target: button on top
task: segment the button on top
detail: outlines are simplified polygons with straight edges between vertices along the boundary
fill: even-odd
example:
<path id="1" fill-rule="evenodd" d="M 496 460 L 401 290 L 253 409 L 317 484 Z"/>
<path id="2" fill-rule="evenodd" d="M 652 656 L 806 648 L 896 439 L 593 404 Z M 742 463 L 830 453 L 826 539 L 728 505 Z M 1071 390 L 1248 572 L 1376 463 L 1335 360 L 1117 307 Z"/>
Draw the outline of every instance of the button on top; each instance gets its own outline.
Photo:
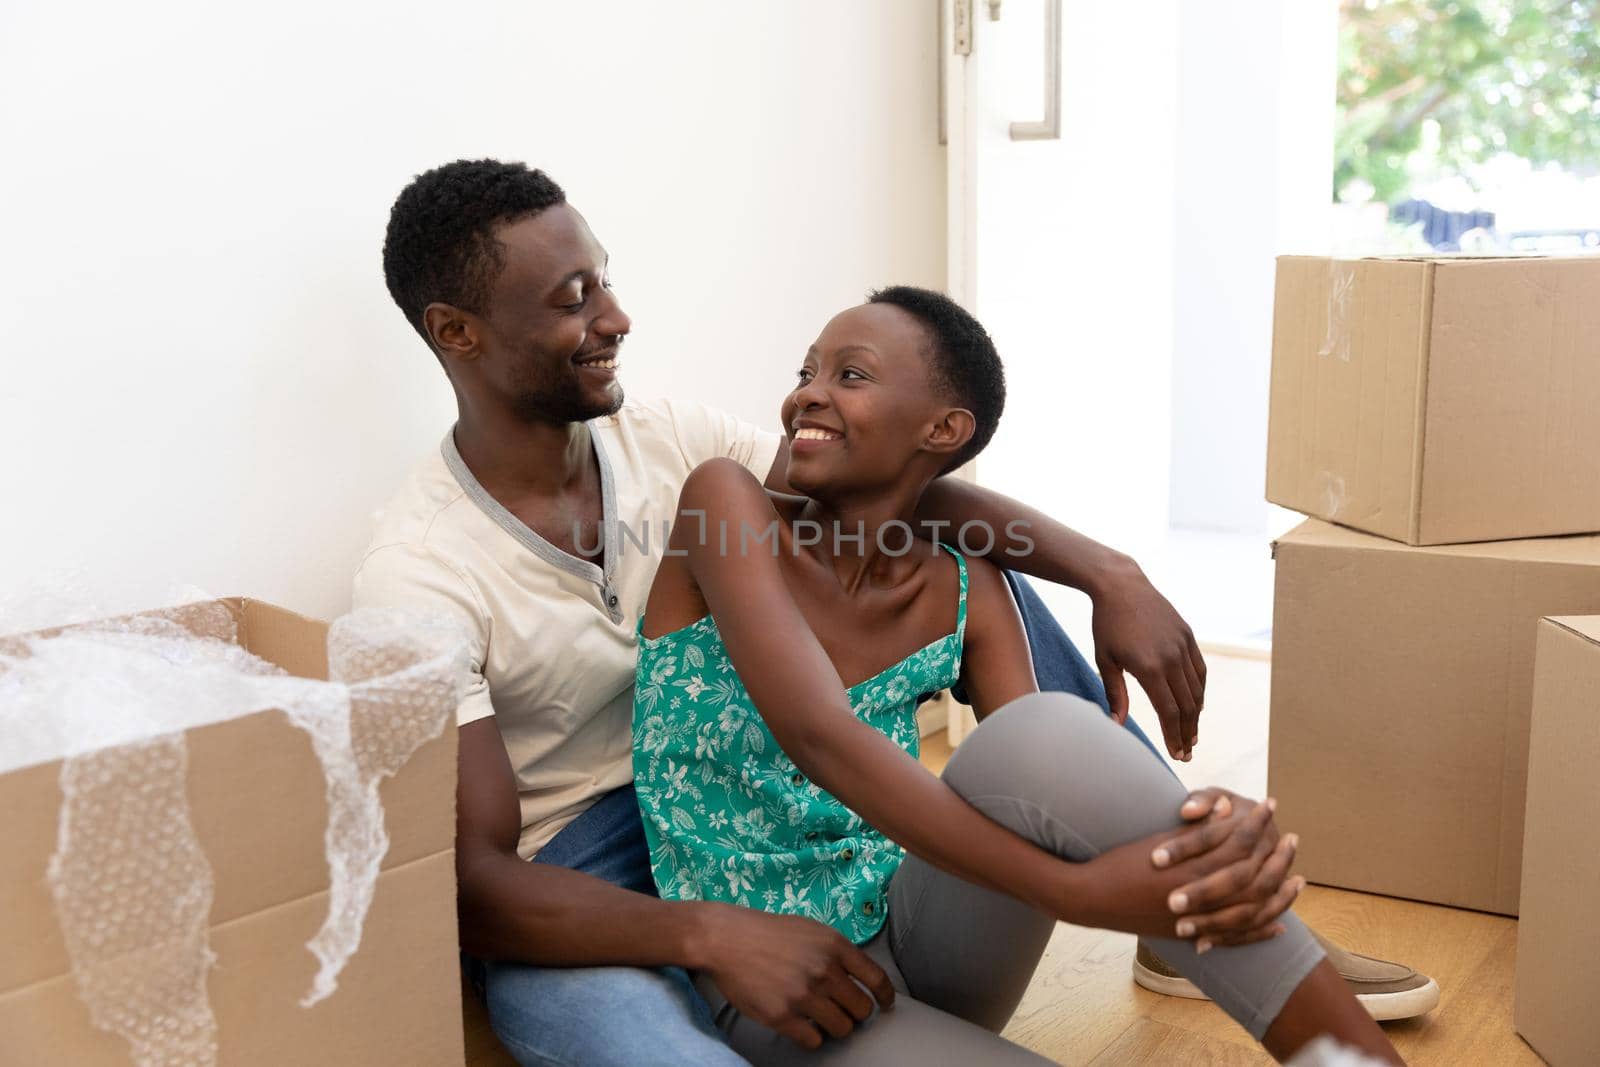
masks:
<path id="1" fill-rule="evenodd" d="M 803 784 L 805 780 L 803 774 L 797 772 L 791 776 L 791 783 L 797 786 Z"/>
<path id="2" fill-rule="evenodd" d="M 607 602 L 610 607 L 615 607 L 618 605 L 619 599 L 616 594 L 613 593 L 607 596 Z"/>
<path id="3" fill-rule="evenodd" d="M 855 854 L 853 848 L 845 848 L 840 854 L 840 858 L 845 861 L 849 861 L 853 859 Z"/>
<path id="4" fill-rule="evenodd" d="M 872 915 L 876 909 L 873 901 L 869 900 L 863 903 L 862 908 L 863 914 Z"/>

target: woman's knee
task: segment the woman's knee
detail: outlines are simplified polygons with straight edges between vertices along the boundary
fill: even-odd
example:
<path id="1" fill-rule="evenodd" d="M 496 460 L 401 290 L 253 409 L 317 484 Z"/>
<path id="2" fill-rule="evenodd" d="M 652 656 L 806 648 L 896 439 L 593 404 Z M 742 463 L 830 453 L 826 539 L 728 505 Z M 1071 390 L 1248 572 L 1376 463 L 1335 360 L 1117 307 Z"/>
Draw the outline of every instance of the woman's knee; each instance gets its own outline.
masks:
<path id="1" fill-rule="evenodd" d="M 1017 785 L 1054 783 L 1065 773 L 1093 771 L 1093 761 L 1109 757 L 1117 768 L 1128 762 L 1150 763 L 1148 754 L 1095 704 L 1081 697 L 1059 692 L 1034 692 L 1012 701 L 991 714 L 963 741 L 949 763 L 944 778 L 960 792 L 969 786 L 985 790 L 1005 781 Z"/>
<path id="2" fill-rule="evenodd" d="M 945 769 L 944 780 L 967 799 L 1006 796 L 1075 826 L 1082 837 L 1103 849 L 1111 838 L 1130 839 L 1179 825 L 1178 809 L 1186 793 L 1183 787 L 1132 735 L 1091 702 L 1065 693 L 1029 693 L 989 715 L 961 744 Z"/>

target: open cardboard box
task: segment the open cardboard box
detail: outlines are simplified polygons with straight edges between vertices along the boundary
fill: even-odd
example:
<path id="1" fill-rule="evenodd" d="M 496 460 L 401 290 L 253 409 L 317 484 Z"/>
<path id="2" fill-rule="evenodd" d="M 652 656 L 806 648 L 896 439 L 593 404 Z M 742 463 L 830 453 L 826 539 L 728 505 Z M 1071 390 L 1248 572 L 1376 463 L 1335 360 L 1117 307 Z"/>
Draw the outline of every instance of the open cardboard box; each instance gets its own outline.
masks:
<path id="1" fill-rule="evenodd" d="M 1354 261 L 1289 255 L 1278 259 L 1269 414 L 1267 492 L 1268 500 L 1303 513 L 1418 546 L 1600 531 L 1600 255 L 1575 257 L 1363 259 Z"/>
<path id="2" fill-rule="evenodd" d="M 267 710 L 187 731 L 188 791 L 193 826 L 215 878 L 209 942 L 217 958 L 208 985 L 221 1065 L 276 1067 L 293 1064 L 460 1065 L 463 1059 L 453 857 L 456 730 L 449 728 L 420 747 L 380 791 L 390 842 L 360 943 L 331 996 L 309 1008 L 299 1006 L 318 968 L 306 946 L 326 916 L 329 876 L 323 840 L 327 814 L 323 771 L 306 734 L 289 723 L 281 711 Z M 130 1047 L 116 1035 L 94 1028 L 76 987 L 45 873 L 57 843 L 60 761 L 0 775 L 0 811 L 5 811 L 5 862 L 0 865 L 0 912 L 6 923 L 6 950 L 0 953 L 0 1064 L 129 1065 Z M 220 600 L 237 622 L 238 641 L 249 651 L 302 678 L 327 678 L 326 625 L 257 600 Z M 183 623 L 184 608 L 161 613 Z"/>

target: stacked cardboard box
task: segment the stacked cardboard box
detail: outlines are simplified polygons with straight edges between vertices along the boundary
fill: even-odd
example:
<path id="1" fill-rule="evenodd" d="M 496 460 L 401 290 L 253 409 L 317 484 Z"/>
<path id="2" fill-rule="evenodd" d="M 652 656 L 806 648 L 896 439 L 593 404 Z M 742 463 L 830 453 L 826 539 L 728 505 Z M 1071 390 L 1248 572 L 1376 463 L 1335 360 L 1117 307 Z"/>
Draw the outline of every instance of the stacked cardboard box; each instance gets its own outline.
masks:
<path id="1" fill-rule="evenodd" d="M 1315 517 L 1278 541 L 1268 788 L 1279 799 L 1281 819 L 1303 837 L 1299 868 L 1312 881 L 1509 914 L 1518 912 L 1535 636 L 1541 615 L 1600 613 L 1600 537 L 1600 456 L 1600 258 L 1338 260 L 1286 257 L 1278 262 L 1268 464 L 1268 499 Z"/>
<path id="2" fill-rule="evenodd" d="M 1267 483 L 1267 499 L 1298 512 L 1418 546 L 1600 531 L 1600 256 L 1574 258 L 1343 260 L 1281 257 L 1275 298 Z"/>
<path id="3" fill-rule="evenodd" d="M 1536 627 L 1543 615 L 1600 612 L 1600 537 L 1584 536 L 1417 549 L 1312 519 L 1277 543 L 1268 791 L 1279 799 L 1281 819 L 1303 842 L 1296 869 L 1314 882 L 1508 914 L 1517 914 Z"/>
<path id="4" fill-rule="evenodd" d="M 1600 927 L 1592 920 L 1592 905 L 1600 896 L 1600 853 L 1588 844 L 1589 825 L 1600 810 L 1600 715 L 1600 617 L 1545 619 L 1539 626 L 1528 771 L 1527 820 L 1522 869 L 1522 911 L 1518 929 L 1515 1018 L 1517 1031 L 1554 1067 L 1573 1067 L 1600 1062 L 1600 1013 L 1594 1012 L 1593 961 L 1600 956 Z"/>

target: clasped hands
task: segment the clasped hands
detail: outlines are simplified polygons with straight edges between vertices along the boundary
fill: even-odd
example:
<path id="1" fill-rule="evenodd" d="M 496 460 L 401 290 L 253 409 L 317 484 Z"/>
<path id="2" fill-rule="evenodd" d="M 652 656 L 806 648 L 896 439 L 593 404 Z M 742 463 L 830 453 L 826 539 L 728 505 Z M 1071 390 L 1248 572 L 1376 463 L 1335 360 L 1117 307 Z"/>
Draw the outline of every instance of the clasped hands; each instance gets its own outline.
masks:
<path id="1" fill-rule="evenodd" d="M 1256 802 L 1216 787 L 1191 792 L 1179 811 L 1189 828 L 1154 835 L 1108 851 L 1090 863 L 1098 868 L 1094 924 L 1154 937 L 1190 939 L 1201 954 L 1219 945 L 1242 945 L 1275 937 L 1286 929 L 1280 919 L 1306 884 L 1302 877 L 1289 875 L 1298 842 L 1295 834 L 1280 834 L 1273 820 L 1274 800 Z"/>

